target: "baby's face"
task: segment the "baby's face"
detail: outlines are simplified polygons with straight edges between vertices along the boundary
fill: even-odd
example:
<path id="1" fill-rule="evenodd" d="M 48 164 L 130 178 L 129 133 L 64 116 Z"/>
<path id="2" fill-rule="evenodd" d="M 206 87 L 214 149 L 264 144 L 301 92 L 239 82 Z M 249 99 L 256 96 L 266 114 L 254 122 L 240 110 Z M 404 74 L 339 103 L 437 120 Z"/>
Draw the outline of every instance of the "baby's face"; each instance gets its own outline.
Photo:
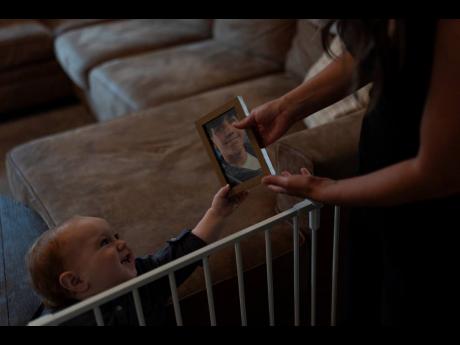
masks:
<path id="1" fill-rule="evenodd" d="M 65 269 L 74 271 L 78 276 L 89 284 L 89 295 L 96 294 L 137 276 L 137 272 L 135 266 L 135 257 L 125 241 L 121 240 L 111 227 L 104 219 L 92 217 L 78 217 L 70 226 L 64 229 L 60 237 L 60 242 L 64 245 L 66 255 L 65 260 Z"/>

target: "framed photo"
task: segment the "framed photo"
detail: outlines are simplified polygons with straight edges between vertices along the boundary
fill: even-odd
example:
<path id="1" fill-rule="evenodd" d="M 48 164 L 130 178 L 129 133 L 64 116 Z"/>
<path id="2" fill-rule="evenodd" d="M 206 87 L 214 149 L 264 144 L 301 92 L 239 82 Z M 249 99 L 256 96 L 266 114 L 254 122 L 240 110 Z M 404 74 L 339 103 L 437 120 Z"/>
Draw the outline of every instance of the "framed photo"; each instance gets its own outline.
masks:
<path id="1" fill-rule="evenodd" d="M 238 96 L 196 121 L 196 127 L 205 146 L 222 186 L 223 185 L 229 184 L 231 188 L 230 195 L 234 195 L 255 186 L 259 184 L 263 176 L 275 173 L 266 150 L 260 147 L 252 130 L 250 129 L 241 130 L 233 127 L 233 123 L 240 120 L 249 115 L 248 110 L 241 96 Z"/>

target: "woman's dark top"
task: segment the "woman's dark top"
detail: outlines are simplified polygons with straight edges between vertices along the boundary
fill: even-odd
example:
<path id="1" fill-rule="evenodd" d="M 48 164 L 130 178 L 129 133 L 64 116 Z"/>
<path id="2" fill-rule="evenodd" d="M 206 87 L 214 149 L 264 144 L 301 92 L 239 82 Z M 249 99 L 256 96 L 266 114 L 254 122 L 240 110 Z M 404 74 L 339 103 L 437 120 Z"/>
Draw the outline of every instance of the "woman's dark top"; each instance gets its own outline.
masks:
<path id="1" fill-rule="evenodd" d="M 454 280 L 458 256 L 455 245 L 456 232 L 460 230 L 460 196 L 446 198 L 413 203 L 392 207 L 357 208 L 352 210 L 350 226 L 345 254 L 345 285 L 343 297 L 343 323 L 395 325 L 417 323 L 447 323 L 451 321 L 450 314 L 455 295 Z M 383 65 L 384 78 L 380 96 L 364 117 L 359 144 L 359 175 L 367 174 L 399 162 L 415 157 L 419 150 L 421 121 L 429 89 L 433 62 L 437 22 L 428 20 L 406 20 L 404 33 L 405 55 L 400 66 L 395 47 L 386 52 Z M 341 38 L 353 56 L 353 42 L 342 32 Z M 368 73 L 373 67 L 370 57 L 362 63 L 363 73 Z M 371 104 L 374 96 L 371 91 Z M 375 53 L 375 47 L 370 56 Z"/>

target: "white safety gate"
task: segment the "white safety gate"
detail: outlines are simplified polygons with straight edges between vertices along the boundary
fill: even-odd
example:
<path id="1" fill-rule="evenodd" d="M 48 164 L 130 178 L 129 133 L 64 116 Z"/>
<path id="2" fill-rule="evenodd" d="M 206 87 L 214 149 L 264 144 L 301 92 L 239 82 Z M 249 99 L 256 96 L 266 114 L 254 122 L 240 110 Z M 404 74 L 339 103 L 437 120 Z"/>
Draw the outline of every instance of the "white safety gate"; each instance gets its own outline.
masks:
<path id="1" fill-rule="evenodd" d="M 258 232 L 265 232 L 266 265 L 268 294 L 269 318 L 270 325 L 275 325 L 274 308 L 271 246 L 270 229 L 277 223 L 291 219 L 293 224 L 294 272 L 294 323 L 297 327 L 300 323 L 299 282 L 299 217 L 302 212 L 309 213 L 309 226 L 311 233 L 311 267 L 310 282 L 311 286 L 310 307 L 310 322 L 312 327 L 316 325 L 316 277 L 317 233 L 320 221 L 320 209 L 322 205 L 305 200 L 285 211 L 204 247 L 144 274 L 96 295 L 56 313 L 43 316 L 29 323 L 30 326 L 58 325 L 93 309 L 96 322 L 100 326 L 104 325 L 100 306 L 114 299 L 127 293 L 132 293 L 138 318 L 139 325 L 145 325 L 141 299 L 138 290 L 141 287 L 168 275 L 177 326 L 183 326 L 181 310 L 176 287 L 174 272 L 201 259 L 203 264 L 211 326 L 216 325 L 212 281 L 209 266 L 208 257 L 222 248 L 230 245 L 234 245 L 236 262 L 240 306 L 241 322 L 243 326 L 247 326 L 245 294 L 242 259 L 240 244 L 241 240 Z M 334 226 L 332 272 L 331 321 L 331 325 L 335 325 L 336 314 L 338 251 L 340 211 L 339 207 L 335 206 L 334 213 Z"/>

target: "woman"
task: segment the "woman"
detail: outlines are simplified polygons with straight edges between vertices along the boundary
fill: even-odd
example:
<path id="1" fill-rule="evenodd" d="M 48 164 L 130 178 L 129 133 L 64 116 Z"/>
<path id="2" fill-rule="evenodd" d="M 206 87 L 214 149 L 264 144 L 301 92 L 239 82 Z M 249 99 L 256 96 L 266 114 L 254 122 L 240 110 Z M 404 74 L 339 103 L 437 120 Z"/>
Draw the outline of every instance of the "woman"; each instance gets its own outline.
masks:
<path id="1" fill-rule="evenodd" d="M 281 137 L 294 122 L 339 100 L 369 82 L 373 82 L 370 105 L 362 125 L 359 152 L 359 174 L 355 177 L 336 181 L 312 175 L 304 168 L 297 175 L 284 172 L 279 176 L 266 176 L 262 182 L 275 192 L 292 194 L 329 204 L 353 206 L 346 256 L 343 323 L 395 325 L 413 323 L 446 323 L 458 320 L 450 314 L 457 309 L 456 265 L 458 258 L 455 246 L 456 232 L 460 230 L 460 223 L 457 219 L 460 206 L 460 20 L 340 20 L 334 21 L 346 48 L 345 52 L 314 78 L 279 98 L 254 109 L 249 117 L 234 125 L 238 128 L 254 127 L 263 145 L 269 145 Z M 323 29 L 323 38 L 327 37 L 331 22 Z"/>

